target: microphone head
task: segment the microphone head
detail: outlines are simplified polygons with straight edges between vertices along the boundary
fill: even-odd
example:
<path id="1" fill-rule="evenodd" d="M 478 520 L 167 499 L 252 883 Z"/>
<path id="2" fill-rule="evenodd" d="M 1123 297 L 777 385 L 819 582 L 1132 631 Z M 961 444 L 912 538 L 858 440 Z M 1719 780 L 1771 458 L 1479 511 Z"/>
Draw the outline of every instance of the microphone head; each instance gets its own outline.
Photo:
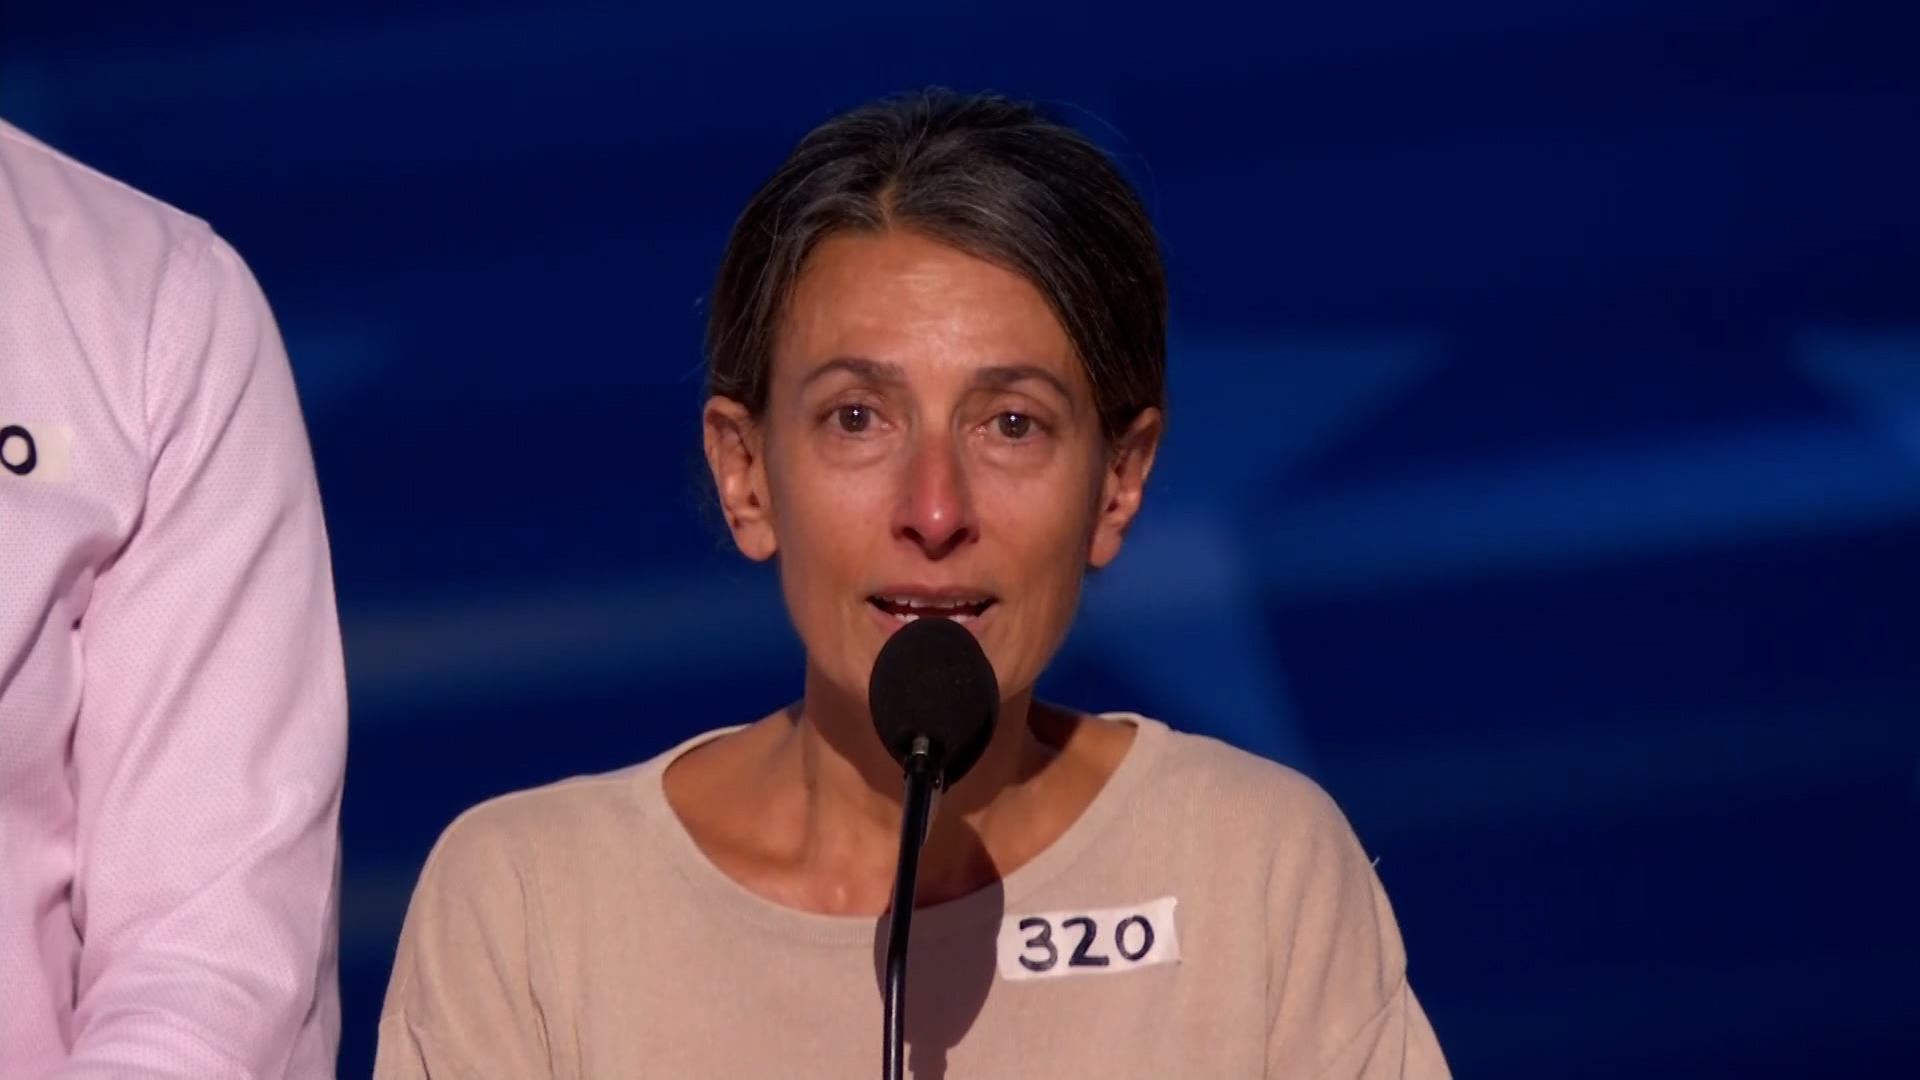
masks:
<path id="1" fill-rule="evenodd" d="M 941 617 L 922 617 L 893 632 L 878 654 L 869 681 L 869 707 L 878 736 L 895 759 L 905 767 L 918 739 L 927 739 L 930 762 L 943 787 L 952 787 L 979 760 L 991 739 L 998 715 L 1000 694 L 994 669 L 974 635 L 963 625 Z"/>

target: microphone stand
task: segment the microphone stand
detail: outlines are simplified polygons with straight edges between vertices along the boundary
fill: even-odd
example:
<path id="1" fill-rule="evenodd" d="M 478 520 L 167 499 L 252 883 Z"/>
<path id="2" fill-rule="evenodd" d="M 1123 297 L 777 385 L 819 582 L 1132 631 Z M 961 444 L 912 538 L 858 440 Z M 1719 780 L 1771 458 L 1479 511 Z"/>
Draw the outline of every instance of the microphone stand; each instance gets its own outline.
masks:
<path id="1" fill-rule="evenodd" d="M 918 860 L 926 838 L 937 781 L 928 738 L 918 737 L 906 762 L 901 841 L 896 871 L 885 962 L 883 1080 L 903 1080 L 904 1022 L 908 936 L 915 901 Z"/>

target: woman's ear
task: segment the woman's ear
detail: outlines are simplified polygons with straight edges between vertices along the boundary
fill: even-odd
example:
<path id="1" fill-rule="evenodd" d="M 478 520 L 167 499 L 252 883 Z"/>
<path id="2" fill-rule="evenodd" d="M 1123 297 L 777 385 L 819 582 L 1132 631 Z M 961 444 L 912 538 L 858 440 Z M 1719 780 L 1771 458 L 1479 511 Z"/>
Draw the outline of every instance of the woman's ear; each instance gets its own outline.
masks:
<path id="1" fill-rule="evenodd" d="M 713 396 L 703 409 L 703 434 L 704 448 L 724 517 L 737 548 L 751 560 L 764 561 L 774 556 L 777 545 L 768 492 L 760 427 L 744 405 L 727 397 Z"/>
<path id="2" fill-rule="evenodd" d="M 1126 534 L 1142 504 L 1145 484 L 1151 471 L 1163 427 L 1162 413 L 1157 409 L 1148 407 L 1110 446 L 1103 476 L 1100 503 L 1089 546 L 1088 563 L 1096 571 L 1105 568 L 1118 554 Z"/>

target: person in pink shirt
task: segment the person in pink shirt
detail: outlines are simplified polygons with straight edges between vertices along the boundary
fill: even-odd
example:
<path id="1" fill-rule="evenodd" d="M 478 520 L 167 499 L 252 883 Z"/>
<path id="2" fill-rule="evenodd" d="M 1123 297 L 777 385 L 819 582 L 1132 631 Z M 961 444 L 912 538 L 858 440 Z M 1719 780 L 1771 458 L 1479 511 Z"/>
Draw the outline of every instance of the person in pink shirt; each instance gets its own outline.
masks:
<path id="1" fill-rule="evenodd" d="M 337 974 L 338 827 L 347 725 L 343 666 L 325 526 L 303 419 L 277 324 L 245 263 L 203 222 L 97 173 L 0 122 L 0 1076 L 12 1080 L 250 1080 L 333 1077 L 339 1025 Z"/>

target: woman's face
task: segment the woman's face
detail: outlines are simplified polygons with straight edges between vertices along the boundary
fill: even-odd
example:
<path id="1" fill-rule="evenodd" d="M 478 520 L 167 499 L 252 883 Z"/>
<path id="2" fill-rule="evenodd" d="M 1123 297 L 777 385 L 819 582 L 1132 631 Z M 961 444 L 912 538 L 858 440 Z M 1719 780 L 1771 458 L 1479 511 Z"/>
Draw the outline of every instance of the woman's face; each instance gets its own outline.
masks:
<path id="1" fill-rule="evenodd" d="M 785 599 L 816 676 L 862 702 L 875 656 L 889 635 L 915 617 L 951 617 L 971 628 L 991 660 L 1005 698 L 1029 690 L 1064 638 L 1077 607 L 1084 569 L 1112 561 L 1141 499 L 1161 421 L 1151 410 L 1113 444 L 1104 439 L 1092 387 L 1067 335 L 1037 288 L 1018 275 L 913 233 L 832 236 L 817 247 L 802 272 L 775 341 L 769 399 L 757 423 L 734 402 L 715 398 L 706 411 L 706 447 L 734 539 L 745 554 L 759 560 L 777 556 Z"/>

